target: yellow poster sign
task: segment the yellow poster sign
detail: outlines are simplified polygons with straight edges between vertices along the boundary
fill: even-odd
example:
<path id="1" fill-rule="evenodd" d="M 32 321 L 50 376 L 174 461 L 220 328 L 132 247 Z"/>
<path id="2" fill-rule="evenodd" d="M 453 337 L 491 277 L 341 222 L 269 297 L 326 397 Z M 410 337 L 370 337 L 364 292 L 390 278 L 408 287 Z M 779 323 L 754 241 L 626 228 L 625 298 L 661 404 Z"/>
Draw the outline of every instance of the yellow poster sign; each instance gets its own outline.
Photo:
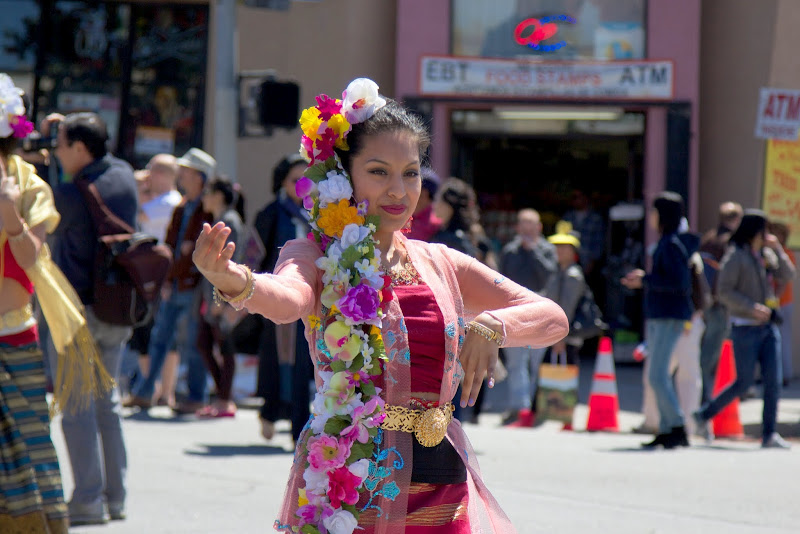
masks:
<path id="1" fill-rule="evenodd" d="M 787 224 L 790 230 L 788 244 L 789 248 L 795 249 L 800 248 L 800 142 L 769 139 L 767 143 L 764 188 L 762 208 L 767 214 L 770 220 Z"/>

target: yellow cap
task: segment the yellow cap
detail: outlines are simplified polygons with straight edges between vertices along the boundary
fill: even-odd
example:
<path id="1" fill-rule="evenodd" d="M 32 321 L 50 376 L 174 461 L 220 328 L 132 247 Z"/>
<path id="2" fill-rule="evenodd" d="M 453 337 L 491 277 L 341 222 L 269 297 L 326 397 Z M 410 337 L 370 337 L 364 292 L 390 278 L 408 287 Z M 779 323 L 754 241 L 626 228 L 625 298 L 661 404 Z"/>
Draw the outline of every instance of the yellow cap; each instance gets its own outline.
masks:
<path id="1" fill-rule="evenodd" d="M 580 242 L 573 229 L 572 225 L 570 222 L 562 220 L 556 224 L 556 233 L 548 237 L 549 242 L 555 245 L 571 245 L 577 249 L 580 249 Z"/>

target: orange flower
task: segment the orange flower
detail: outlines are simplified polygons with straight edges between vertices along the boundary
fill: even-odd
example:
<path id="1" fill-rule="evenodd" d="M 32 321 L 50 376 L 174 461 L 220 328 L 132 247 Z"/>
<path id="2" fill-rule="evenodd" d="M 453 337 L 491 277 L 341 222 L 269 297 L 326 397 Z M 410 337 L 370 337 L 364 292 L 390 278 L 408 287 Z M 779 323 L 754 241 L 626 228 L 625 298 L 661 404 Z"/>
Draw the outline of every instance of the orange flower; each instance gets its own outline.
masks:
<path id="1" fill-rule="evenodd" d="M 359 215 L 355 206 L 351 206 L 349 200 L 343 199 L 336 204 L 332 203 L 320 210 L 320 215 L 317 221 L 319 228 L 326 234 L 333 237 L 341 238 L 344 227 L 353 223 L 361 225 L 365 222 L 364 217 Z"/>

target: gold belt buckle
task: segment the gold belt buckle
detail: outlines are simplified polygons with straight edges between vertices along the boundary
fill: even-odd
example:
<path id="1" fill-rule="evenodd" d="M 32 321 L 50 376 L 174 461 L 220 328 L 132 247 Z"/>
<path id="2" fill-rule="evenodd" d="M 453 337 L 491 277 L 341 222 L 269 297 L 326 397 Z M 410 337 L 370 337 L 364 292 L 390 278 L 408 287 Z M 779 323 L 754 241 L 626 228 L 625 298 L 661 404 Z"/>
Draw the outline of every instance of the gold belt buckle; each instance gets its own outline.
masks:
<path id="1" fill-rule="evenodd" d="M 417 440 L 420 444 L 426 447 L 433 447 L 441 443 L 446 435 L 449 424 L 452 418 L 452 413 L 454 408 L 451 403 L 447 403 L 446 405 L 425 410 L 418 416 L 414 424 L 414 433 Z"/>
<path id="2" fill-rule="evenodd" d="M 14 328 L 22 324 L 28 320 L 33 316 L 32 305 L 28 304 L 24 307 L 19 309 L 11 310 L 3 314 L 0 314 L 0 329 L 10 328 Z"/>

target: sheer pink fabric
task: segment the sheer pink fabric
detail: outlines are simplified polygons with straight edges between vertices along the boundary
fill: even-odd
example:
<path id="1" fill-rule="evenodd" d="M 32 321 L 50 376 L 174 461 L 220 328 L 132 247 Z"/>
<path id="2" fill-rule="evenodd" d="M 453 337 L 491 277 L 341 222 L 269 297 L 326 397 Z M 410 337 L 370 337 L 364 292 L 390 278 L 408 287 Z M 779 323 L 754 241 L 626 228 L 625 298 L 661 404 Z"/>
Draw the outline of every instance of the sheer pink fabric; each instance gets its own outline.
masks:
<path id="1" fill-rule="evenodd" d="M 444 246 L 406 239 L 399 232 L 394 237 L 401 241 L 422 278 L 431 288 L 444 317 L 446 355 L 440 400 L 441 404 L 453 400 L 462 372 L 458 357 L 466 332 L 466 324 L 479 313 L 487 311 L 503 323 L 506 333 L 505 346 L 548 346 L 563 338 L 567 330 L 566 317 L 559 306 L 511 281 L 472 258 Z M 246 307 L 252 313 L 259 313 L 276 322 L 307 321 L 307 315 L 320 312 L 321 276 L 314 262 L 321 254 L 316 245 L 306 240 L 293 240 L 283 248 L 274 274 L 256 275 L 256 292 Z M 399 534 L 404 532 L 412 463 L 412 434 L 400 432 L 382 432 L 368 482 L 366 506 L 378 515 L 373 531 L 382 534 Z M 511 522 L 483 483 L 475 454 L 459 422 L 452 420 L 447 436 L 464 461 L 468 471 L 470 525 L 472 532 L 515 533 Z M 410 355 L 405 324 L 398 302 L 396 298 L 390 302 L 382 332 L 389 361 L 385 373 L 385 389 L 381 395 L 388 404 L 408 406 L 410 395 Z M 276 528 L 287 530 L 296 525 L 297 490 L 304 485 L 302 476 L 306 459 L 296 453 Z M 319 360 L 321 336 L 305 329 L 315 366 Z M 308 429 L 301 435 L 299 444 L 304 443 L 308 436 Z"/>

